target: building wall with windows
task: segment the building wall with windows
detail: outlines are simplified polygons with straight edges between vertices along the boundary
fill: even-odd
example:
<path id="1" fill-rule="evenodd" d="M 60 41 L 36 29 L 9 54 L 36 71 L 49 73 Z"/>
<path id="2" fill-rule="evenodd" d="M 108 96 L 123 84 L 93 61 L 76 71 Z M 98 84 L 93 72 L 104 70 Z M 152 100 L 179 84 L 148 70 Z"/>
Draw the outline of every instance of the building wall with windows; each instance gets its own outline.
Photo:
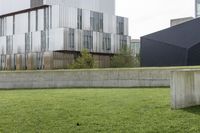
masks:
<path id="1" fill-rule="evenodd" d="M 61 0 L 53 1 L 49 0 L 43 1 L 39 0 L 35 0 L 35 4 L 31 1 L 30 5 L 35 7 L 23 10 L 19 10 L 15 12 L 7 12 L 6 14 L 0 15 L 0 44 L 1 64 L 7 64 L 3 63 L 7 55 L 13 55 L 8 58 L 14 58 L 14 66 L 16 67 L 16 56 L 23 53 L 25 60 L 27 59 L 29 53 L 38 53 L 38 59 L 42 58 L 44 52 L 63 51 L 80 51 L 84 49 L 88 49 L 89 51 L 94 53 L 111 54 L 118 52 L 119 49 L 125 45 L 130 45 L 130 38 L 128 35 L 128 19 L 123 17 L 115 16 L 114 12 L 115 11 L 111 12 L 104 10 L 104 12 L 99 12 L 82 8 L 72 7 L 63 1 Z M 80 4 L 84 0 L 73 0 L 72 5 Z M 95 0 L 96 2 L 91 8 L 96 6 L 95 4 L 100 4 L 102 2 Z M 28 61 L 24 61 L 26 65 Z M 83 8 L 83 5 L 79 6 Z M 97 10 L 101 9 L 97 7 Z M 113 0 L 113 5 L 115 3 Z M 104 0 L 100 1 L 105 2 Z"/>
<path id="2" fill-rule="evenodd" d="M 200 0 L 195 0 L 195 17 L 200 17 Z"/>
<path id="3" fill-rule="evenodd" d="M 131 42 L 130 47 L 133 52 L 133 53 L 135 57 L 140 55 L 140 50 L 141 44 L 140 43 L 140 39 L 132 39 Z"/>

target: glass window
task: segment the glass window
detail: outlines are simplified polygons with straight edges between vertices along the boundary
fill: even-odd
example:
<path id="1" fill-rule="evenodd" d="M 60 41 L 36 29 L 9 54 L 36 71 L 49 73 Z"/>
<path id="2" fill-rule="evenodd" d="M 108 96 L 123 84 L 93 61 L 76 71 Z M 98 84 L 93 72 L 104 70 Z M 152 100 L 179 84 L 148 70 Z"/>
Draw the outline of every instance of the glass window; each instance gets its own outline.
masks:
<path id="1" fill-rule="evenodd" d="M 200 15 L 200 3 L 198 3 L 197 6 L 197 17 L 199 17 Z"/>
<path id="2" fill-rule="evenodd" d="M 77 18 L 78 16 L 77 21 L 78 19 L 77 23 L 77 27 L 78 29 L 82 29 L 82 9 L 78 9 L 78 13 Z"/>
<path id="3" fill-rule="evenodd" d="M 127 46 L 127 37 L 125 36 L 120 36 L 120 50 L 122 48 L 126 48 Z"/>
<path id="4" fill-rule="evenodd" d="M 124 18 L 122 17 L 117 17 L 117 34 L 124 35 Z"/>
<path id="5" fill-rule="evenodd" d="M 111 34 L 105 33 L 103 35 L 103 48 L 102 46 L 103 50 L 111 50 Z"/>
<path id="6" fill-rule="evenodd" d="M 95 12 L 91 12 L 90 21 L 91 25 L 91 29 L 98 32 L 103 32 L 103 14 L 101 13 Z"/>
<path id="7" fill-rule="evenodd" d="M 87 50 L 92 50 L 93 48 L 93 36 L 91 31 L 84 31 L 84 48 L 89 49 Z"/>
<path id="8" fill-rule="evenodd" d="M 69 47 L 72 49 L 74 49 L 75 45 L 75 41 L 74 38 L 75 40 L 74 35 L 74 29 L 71 29 L 70 27 L 69 32 Z"/>

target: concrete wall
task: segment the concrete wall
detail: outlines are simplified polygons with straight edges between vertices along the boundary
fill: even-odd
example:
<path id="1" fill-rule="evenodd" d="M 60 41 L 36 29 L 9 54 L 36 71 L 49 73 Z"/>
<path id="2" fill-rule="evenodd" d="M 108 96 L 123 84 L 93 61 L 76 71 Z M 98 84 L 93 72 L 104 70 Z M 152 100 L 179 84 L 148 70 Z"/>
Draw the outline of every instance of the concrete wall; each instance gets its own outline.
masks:
<path id="1" fill-rule="evenodd" d="M 171 104 L 172 108 L 176 109 L 189 107 L 193 106 L 200 105 L 200 69 L 198 70 L 184 69 L 186 70 L 183 70 L 173 71 L 171 75 Z"/>
<path id="2" fill-rule="evenodd" d="M 158 87 L 169 86 L 170 84 L 170 79 L 169 81 L 170 73 L 171 69 L 158 69 L 150 68 L 148 69 L 108 69 L 86 70 L 69 70 L 47 71 L 23 71 L 3 72 L 5 71 L 0 72 L 0 88 L 5 88 L 3 89 L 10 88 L 48 88 L 71 87 Z"/>

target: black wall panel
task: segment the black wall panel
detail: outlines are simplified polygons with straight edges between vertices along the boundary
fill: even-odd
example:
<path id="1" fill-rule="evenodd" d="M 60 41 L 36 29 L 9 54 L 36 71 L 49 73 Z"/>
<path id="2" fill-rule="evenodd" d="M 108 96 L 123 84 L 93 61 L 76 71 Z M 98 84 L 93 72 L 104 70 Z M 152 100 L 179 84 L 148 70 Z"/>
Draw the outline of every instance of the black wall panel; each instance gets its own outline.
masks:
<path id="1" fill-rule="evenodd" d="M 145 67 L 162 66 L 178 66 L 187 65 L 187 50 L 183 48 L 178 47 L 164 43 L 153 40 L 149 40 L 149 39 L 142 38 L 141 41 L 143 45 L 141 45 L 141 65 Z"/>

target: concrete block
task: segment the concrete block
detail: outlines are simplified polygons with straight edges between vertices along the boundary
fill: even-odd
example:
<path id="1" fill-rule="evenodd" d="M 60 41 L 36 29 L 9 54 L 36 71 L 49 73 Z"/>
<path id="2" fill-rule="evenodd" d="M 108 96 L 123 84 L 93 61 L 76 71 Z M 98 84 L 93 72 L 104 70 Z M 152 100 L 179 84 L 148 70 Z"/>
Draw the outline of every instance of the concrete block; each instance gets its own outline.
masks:
<path id="1" fill-rule="evenodd" d="M 200 105 L 200 70 L 190 70 L 186 69 L 188 70 L 180 70 L 171 72 L 171 93 L 171 106 L 173 109 L 186 108 L 188 107 Z"/>

